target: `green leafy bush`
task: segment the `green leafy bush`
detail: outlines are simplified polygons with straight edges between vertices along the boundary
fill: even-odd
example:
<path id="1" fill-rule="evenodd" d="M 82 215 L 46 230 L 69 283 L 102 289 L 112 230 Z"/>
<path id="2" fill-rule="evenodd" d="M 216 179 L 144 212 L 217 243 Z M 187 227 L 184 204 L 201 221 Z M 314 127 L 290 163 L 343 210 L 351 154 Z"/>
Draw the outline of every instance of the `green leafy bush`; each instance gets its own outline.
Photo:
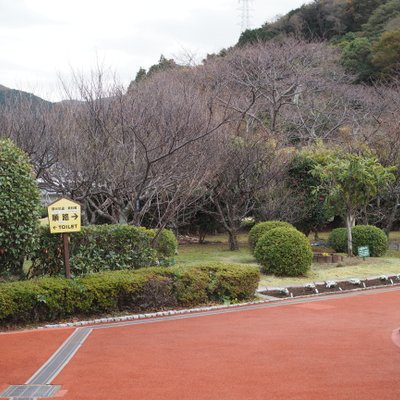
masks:
<path id="1" fill-rule="evenodd" d="M 385 254 L 388 248 L 388 239 L 383 230 L 371 225 L 358 225 L 352 228 L 353 249 L 353 254 L 358 255 L 358 247 L 364 246 L 368 246 L 370 250 L 370 255 L 374 257 L 379 257 Z M 330 245 L 338 252 L 347 252 L 347 232 L 346 228 L 337 228 L 332 231 L 328 240 Z"/>
<path id="2" fill-rule="evenodd" d="M 172 263 L 171 259 L 176 253 L 178 243 L 173 233 L 168 230 L 162 230 L 153 248 L 152 241 L 156 231 L 144 228 L 126 225 L 94 225 L 82 227 L 82 231 L 70 234 L 71 271 L 74 276 L 109 270 L 130 269 L 153 266 L 158 263 L 166 266 Z M 41 227 L 39 237 L 36 248 L 32 256 L 32 265 L 29 272 L 29 277 L 47 275 L 51 276 L 63 274 L 64 268 L 61 235 L 50 234 L 47 227 Z"/>
<path id="3" fill-rule="evenodd" d="M 254 225 L 251 229 L 248 236 L 249 244 L 251 249 L 254 250 L 255 247 L 260 237 L 268 231 L 275 228 L 282 227 L 287 228 L 291 228 L 296 229 L 290 223 L 282 221 L 264 221 L 266 222 L 261 222 Z"/>
<path id="4" fill-rule="evenodd" d="M 40 204 L 39 197 L 39 193 L 36 182 L 33 178 L 31 168 L 26 155 L 9 140 L 0 140 L 0 274 L 7 274 L 18 275 L 22 274 L 22 269 L 24 257 L 32 250 L 38 222 L 39 210 Z"/>
<path id="5" fill-rule="evenodd" d="M 0 325 L 45 321 L 52 321 L 76 315 L 80 316 L 123 311 L 137 312 L 152 311 L 172 307 L 182 307 L 199 305 L 228 298 L 234 300 L 244 300 L 253 298 L 259 281 L 259 269 L 251 266 L 212 264 L 196 266 L 184 269 L 180 267 L 164 268 L 159 267 L 137 270 L 109 271 L 69 280 L 59 277 L 37 278 L 27 281 L 0 283 Z"/>
<path id="6" fill-rule="evenodd" d="M 337 252 L 343 253 L 347 252 L 347 229 L 345 228 L 337 228 L 332 230 L 330 234 L 329 233 L 328 242 L 329 246 L 333 248 Z"/>
<path id="7" fill-rule="evenodd" d="M 297 276 L 304 275 L 308 270 L 312 263 L 313 255 L 310 243 L 306 236 L 300 232 L 292 228 L 281 228 L 283 227 L 270 230 L 263 235 L 257 242 L 254 253 L 257 260 L 262 266 L 263 272 L 280 276 Z"/>
<path id="8" fill-rule="evenodd" d="M 81 231 L 70 234 L 71 272 L 75 276 L 109 270 L 132 269 L 155 265 L 157 261 L 156 251 L 151 246 L 151 237 L 144 229 L 133 226 L 123 225 L 94 225 L 83 227 Z M 50 234 L 47 227 L 41 227 L 38 244 L 32 258 L 32 265 L 29 272 L 29 276 L 58 275 L 63 274 L 64 268 L 62 249 L 62 235 Z"/>
<path id="9" fill-rule="evenodd" d="M 124 225 L 93 225 L 85 227 L 79 232 L 71 236 L 71 271 L 76 275 L 98 272 L 109 270 L 131 269 L 154 265 L 156 261 L 156 256 L 155 252 L 151 247 L 151 238 L 139 228 L 134 226 Z"/>

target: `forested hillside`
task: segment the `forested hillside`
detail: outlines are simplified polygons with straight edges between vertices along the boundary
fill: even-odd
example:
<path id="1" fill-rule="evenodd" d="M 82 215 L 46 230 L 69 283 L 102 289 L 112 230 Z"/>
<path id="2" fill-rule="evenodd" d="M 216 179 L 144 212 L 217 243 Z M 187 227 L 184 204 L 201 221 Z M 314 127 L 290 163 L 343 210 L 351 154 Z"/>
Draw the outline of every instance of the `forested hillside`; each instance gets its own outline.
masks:
<path id="1" fill-rule="evenodd" d="M 8 88 L 4 86 L 0 85 L 0 107 L 14 106 L 15 105 L 17 106 L 22 103 L 30 103 L 31 107 L 36 108 L 34 107 L 39 107 L 40 104 L 47 104 L 48 107 L 52 104 L 44 100 L 37 96 L 33 94 L 22 91 L 17 90 Z"/>
<path id="2" fill-rule="evenodd" d="M 326 41 L 341 50 L 341 62 L 349 72 L 354 73 L 359 81 L 369 81 L 379 79 L 390 79 L 398 73 L 400 60 L 400 0 L 317 0 L 290 12 L 271 23 L 265 23 L 261 28 L 245 31 L 240 37 L 238 45 L 242 46 L 248 43 L 254 43 L 259 40 L 263 41 L 290 36 L 309 41 L 320 40 Z"/>

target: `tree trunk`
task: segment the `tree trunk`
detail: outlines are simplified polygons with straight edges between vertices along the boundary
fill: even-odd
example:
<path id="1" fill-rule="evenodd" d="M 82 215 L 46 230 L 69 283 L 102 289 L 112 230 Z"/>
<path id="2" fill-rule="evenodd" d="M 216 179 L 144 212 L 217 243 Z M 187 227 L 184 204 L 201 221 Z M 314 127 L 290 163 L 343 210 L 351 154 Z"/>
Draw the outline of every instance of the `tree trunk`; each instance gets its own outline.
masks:
<path id="1" fill-rule="evenodd" d="M 205 230 L 201 230 L 201 228 L 198 232 L 199 242 L 199 244 L 204 244 L 205 239 L 206 235 L 206 234 Z"/>
<path id="2" fill-rule="evenodd" d="M 87 203 L 85 201 L 82 205 L 81 209 L 82 221 L 83 225 L 89 225 L 90 223 L 88 213 L 87 207 Z"/>
<path id="3" fill-rule="evenodd" d="M 353 257 L 353 250 L 352 231 L 352 227 L 354 226 L 355 222 L 355 216 L 351 213 L 353 212 L 349 211 L 346 217 L 347 237 L 348 251 L 348 255 L 349 257 Z"/>
<path id="4" fill-rule="evenodd" d="M 228 231 L 229 237 L 229 247 L 230 251 L 235 251 L 239 250 L 239 247 L 237 237 L 237 232 L 234 230 L 230 230 Z"/>
<path id="5" fill-rule="evenodd" d="M 369 225 L 369 219 L 367 211 L 367 205 L 365 205 L 363 209 L 363 224 L 365 225 Z"/>
<path id="6" fill-rule="evenodd" d="M 225 214 L 217 198 L 216 200 L 215 198 L 214 203 L 217 208 L 221 221 L 225 229 L 228 233 L 229 237 L 229 250 L 234 251 L 239 250 L 239 247 L 237 239 L 237 234 L 239 227 L 235 222 L 235 219 L 233 218 L 230 210 Z"/>
<path id="7" fill-rule="evenodd" d="M 115 208 L 115 217 L 118 221 L 118 224 L 124 224 L 122 225 L 128 224 L 129 208 L 130 207 L 119 206 Z"/>

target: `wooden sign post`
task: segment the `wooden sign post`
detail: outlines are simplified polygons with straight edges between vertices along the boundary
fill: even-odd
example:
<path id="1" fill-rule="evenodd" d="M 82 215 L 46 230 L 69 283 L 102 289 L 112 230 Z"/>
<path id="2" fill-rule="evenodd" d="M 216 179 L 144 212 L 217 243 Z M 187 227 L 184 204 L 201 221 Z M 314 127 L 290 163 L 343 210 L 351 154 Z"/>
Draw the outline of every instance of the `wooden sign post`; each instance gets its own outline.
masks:
<path id="1" fill-rule="evenodd" d="M 62 234 L 65 271 L 66 278 L 71 279 L 69 246 L 69 232 L 79 232 L 81 229 L 81 206 L 75 202 L 65 198 L 62 198 L 48 205 L 48 214 L 50 233 L 57 234 Z"/>

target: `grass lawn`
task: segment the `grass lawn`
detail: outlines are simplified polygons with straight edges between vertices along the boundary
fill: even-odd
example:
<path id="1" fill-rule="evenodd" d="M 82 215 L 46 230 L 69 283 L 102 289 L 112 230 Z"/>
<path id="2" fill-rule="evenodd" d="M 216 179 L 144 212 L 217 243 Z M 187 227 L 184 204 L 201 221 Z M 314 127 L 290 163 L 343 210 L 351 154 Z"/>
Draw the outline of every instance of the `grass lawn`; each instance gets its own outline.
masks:
<path id="1" fill-rule="evenodd" d="M 343 262 L 339 264 L 320 264 L 314 263 L 306 276 L 293 278 L 294 277 L 276 277 L 272 275 L 262 275 L 260 285 L 265 286 L 283 286 L 328 280 L 335 280 L 349 278 L 362 278 L 386 274 L 396 274 L 400 273 L 400 251 L 389 250 L 385 256 L 380 258 L 370 258 L 365 261 L 356 257 L 352 258 L 348 258 Z M 179 253 L 176 257 L 176 261 L 177 265 L 188 266 L 201 263 L 216 262 L 220 262 L 238 264 L 248 264 L 257 265 L 255 258 L 252 255 L 248 247 L 246 234 L 242 234 L 239 238 L 240 251 L 232 252 L 228 250 L 226 235 L 211 236 L 206 239 L 212 243 L 200 245 L 196 244 L 179 245 Z M 399 238 L 397 231 L 393 236 L 391 233 L 391 239 L 395 239 Z"/>

